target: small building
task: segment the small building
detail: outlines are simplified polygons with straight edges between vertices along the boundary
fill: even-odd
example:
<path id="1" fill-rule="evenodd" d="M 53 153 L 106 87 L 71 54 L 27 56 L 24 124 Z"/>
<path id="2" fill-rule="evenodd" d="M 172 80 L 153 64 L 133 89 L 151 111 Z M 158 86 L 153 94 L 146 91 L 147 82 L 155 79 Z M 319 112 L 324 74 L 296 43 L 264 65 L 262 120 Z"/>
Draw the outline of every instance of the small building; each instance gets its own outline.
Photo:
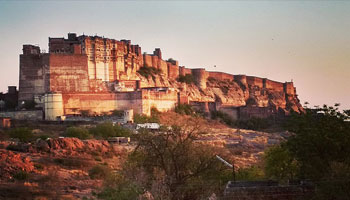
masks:
<path id="1" fill-rule="evenodd" d="M 10 118 L 0 117 L 0 128 L 10 128 L 11 126 L 11 119 Z"/>
<path id="2" fill-rule="evenodd" d="M 137 130 L 141 128 L 153 130 L 157 130 L 160 129 L 160 125 L 157 123 L 146 123 L 142 124 L 137 124 L 136 127 Z"/>

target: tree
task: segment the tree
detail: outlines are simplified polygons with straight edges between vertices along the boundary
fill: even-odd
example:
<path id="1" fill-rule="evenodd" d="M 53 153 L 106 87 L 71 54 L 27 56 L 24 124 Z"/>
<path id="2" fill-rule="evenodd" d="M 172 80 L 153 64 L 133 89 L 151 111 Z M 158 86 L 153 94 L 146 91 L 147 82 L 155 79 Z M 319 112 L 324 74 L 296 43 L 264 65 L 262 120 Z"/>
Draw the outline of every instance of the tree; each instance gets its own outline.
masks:
<path id="1" fill-rule="evenodd" d="M 350 199 L 350 165 L 350 114 L 348 110 L 342 112 L 338 110 L 339 103 L 334 106 L 328 106 L 318 107 L 315 109 L 306 109 L 306 112 L 301 114 L 292 114 L 286 126 L 290 131 L 294 133 L 287 141 L 273 151 L 267 154 L 267 159 L 274 162 L 276 166 L 292 167 L 296 176 L 303 179 L 310 179 L 314 181 L 318 187 L 317 194 L 319 199 Z M 273 172 L 276 177 L 284 171 L 274 171 L 270 168 L 270 172 Z M 293 165 L 296 161 L 297 165 Z"/>
<path id="2" fill-rule="evenodd" d="M 182 119 L 178 120 L 169 128 L 167 127 L 156 133 L 153 133 L 143 130 L 136 136 L 137 146 L 133 153 L 129 157 L 122 171 L 124 182 L 128 182 L 134 188 L 140 188 L 151 193 L 155 199 L 200 199 L 209 196 L 220 189 L 220 183 L 226 183 L 231 174 L 231 170 L 226 168 L 223 164 L 215 159 L 215 156 L 219 150 L 211 146 L 205 145 L 196 141 L 196 138 L 203 133 L 202 127 L 197 123 L 195 118 L 186 117 L 186 122 L 181 125 Z M 141 191 L 138 189 L 132 191 Z"/>

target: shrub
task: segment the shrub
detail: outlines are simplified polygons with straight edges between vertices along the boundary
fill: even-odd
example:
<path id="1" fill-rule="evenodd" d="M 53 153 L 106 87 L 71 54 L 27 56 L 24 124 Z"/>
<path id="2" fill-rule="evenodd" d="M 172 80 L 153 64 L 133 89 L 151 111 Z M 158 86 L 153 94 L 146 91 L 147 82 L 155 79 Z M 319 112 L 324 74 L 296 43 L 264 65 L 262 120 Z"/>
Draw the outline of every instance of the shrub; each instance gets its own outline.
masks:
<path id="1" fill-rule="evenodd" d="M 68 167 L 74 167 L 79 168 L 85 166 L 87 166 L 91 163 L 88 161 L 83 159 L 77 158 L 55 158 L 53 161 L 57 164 L 62 165 Z"/>
<path id="2" fill-rule="evenodd" d="M 252 167 L 245 168 L 241 168 L 236 171 L 236 178 L 237 180 L 252 181 L 261 180 L 265 178 L 263 169 L 260 168 L 256 166 L 250 166 Z"/>
<path id="3" fill-rule="evenodd" d="M 212 111 L 211 114 L 211 118 L 215 120 L 216 120 L 216 119 L 221 121 L 230 126 L 234 126 L 235 123 L 233 119 L 227 114 L 221 111 Z"/>
<path id="4" fill-rule="evenodd" d="M 13 176 L 14 179 L 19 180 L 27 180 L 29 176 L 29 174 L 27 172 L 20 170 L 16 172 Z"/>
<path id="5" fill-rule="evenodd" d="M 21 127 L 22 128 L 15 128 L 10 130 L 9 132 L 9 136 L 12 138 L 16 138 L 20 140 L 22 142 L 27 142 L 31 141 L 34 137 L 33 133 L 32 132 L 29 128 L 25 128 Z"/>
<path id="6" fill-rule="evenodd" d="M 122 110 L 113 110 L 112 113 L 113 116 L 122 117 L 123 117 L 124 113 L 124 111 Z"/>
<path id="7" fill-rule="evenodd" d="M 245 120 L 237 120 L 235 123 L 236 126 L 243 129 L 258 130 L 262 130 L 270 127 L 270 123 L 269 123 L 268 119 L 259 118 L 255 117 L 252 117 L 252 118 Z"/>
<path id="8" fill-rule="evenodd" d="M 87 129 L 79 127 L 70 127 L 66 129 L 65 133 L 67 137 L 75 137 L 81 139 L 86 139 L 91 138 L 91 135 Z"/>
<path id="9" fill-rule="evenodd" d="M 191 84 L 195 82 L 194 79 L 194 78 L 191 74 L 187 74 L 185 75 L 179 75 L 178 79 L 176 79 L 180 82 L 188 84 Z"/>
<path id="10" fill-rule="evenodd" d="M 40 171 L 42 171 L 44 168 L 44 166 L 38 163 L 35 163 L 34 165 L 35 169 L 36 169 Z"/>
<path id="11" fill-rule="evenodd" d="M 161 70 L 157 68 L 153 67 L 143 66 L 145 67 L 142 67 L 137 71 L 138 73 L 146 78 L 149 78 L 150 76 L 154 79 L 155 79 L 155 75 L 161 74 Z"/>
<path id="12" fill-rule="evenodd" d="M 108 166 L 102 165 L 96 165 L 90 169 L 89 172 L 88 172 L 91 179 L 104 179 L 111 174 L 111 170 Z"/>
<path id="13" fill-rule="evenodd" d="M 80 113 L 83 117 L 87 117 L 90 116 L 91 111 L 89 110 L 81 110 Z"/>
<path id="14" fill-rule="evenodd" d="M 115 132 L 115 136 L 120 137 L 128 137 L 133 133 L 130 130 L 119 125 L 115 125 L 114 128 Z"/>
<path id="15" fill-rule="evenodd" d="M 131 131 L 130 130 L 119 125 L 114 125 L 113 127 L 113 124 L 109 122 L 104 122 L 106 123 L 99 124 L 95 127 L 90 129 L 90 133 L 94 135 L 96 137 L 98 137 L 106 139 L 110 137 L 126 137 L 131 135 Z"/>
<path id="16" fill-rule="evenodd" d="M 135 114 L 134 117 L 134 122 L 137 123 L 159 123 L 159 115 L 154 115 L 148 116 L 141 114 Z"/>
<path id="17" fill-rule="evenodd" d="M 99 124 L 95 127 L 90 129 L 90 133 L 97 137 L 106 138 L 110 137 L 114 137 L 115 135 L 115 130 L 112 123 L 108 122 L 104 122 L 106 123 Z"/>
<path id="18" fill-rule="evenodd" d="M 175 112 L 183 115 L 195 115 L 195 111 L 190 105 L 186 104 L 180 104 L 175 107 Z"/>

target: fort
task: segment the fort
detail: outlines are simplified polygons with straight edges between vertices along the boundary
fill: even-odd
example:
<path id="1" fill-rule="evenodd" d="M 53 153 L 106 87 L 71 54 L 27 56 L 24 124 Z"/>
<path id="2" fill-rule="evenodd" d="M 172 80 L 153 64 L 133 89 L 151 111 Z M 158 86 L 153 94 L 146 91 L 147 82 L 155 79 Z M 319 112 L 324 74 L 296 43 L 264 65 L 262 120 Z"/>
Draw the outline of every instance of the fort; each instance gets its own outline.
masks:
<path id="1" fill-rule="evenodd" d="M 162 111 L 172 110 L 178 103 L 186 103 L 208 112 L 213 110 L 226 112 L 236 118 L 244 116 L 248 117 L 252 116 L 265 117 L 275 112 L 288 113 L 291 109 L 299 113 L 302 109 L 297 97 L 295 88 L 292 82 L 281 83 L 267 79 L 243 75 L 235 75 L 219 72 L 209 72 L 204 69 L 191 69 L 179 65 L 178 61 L 172 59 L 164 60 L 160 49 L 156 48 L 152 54 L 142 53 L 140 45 L 132 45 L 130 40 L 117 40 L 96 36 L 88 36 L 84 35 L 78 36 L 74 33 L 69 33 L 67 38 L 49 38 L 49 49 L 48 53 L 41 52 L 40 47 L 32 45 L 23 45 L 23 52 L 20 56 L 20 67 L 18 103 L 21 108 L 34 104 L 36 109 L 42 109 L 46 120 L 56 120 L 63 116 L 78 115 L 85 111 L 95 115 L 112 112 L 114 110 L 122 110 L 133 109 L 135 113 L 150 115 L 152 107 Z M 179 81 L 179 77 L 188 75 L 193 79 L 193 84 Z M 150 76 L 146 76 L 141 73 L 141 69 L 147 69 Z"/>

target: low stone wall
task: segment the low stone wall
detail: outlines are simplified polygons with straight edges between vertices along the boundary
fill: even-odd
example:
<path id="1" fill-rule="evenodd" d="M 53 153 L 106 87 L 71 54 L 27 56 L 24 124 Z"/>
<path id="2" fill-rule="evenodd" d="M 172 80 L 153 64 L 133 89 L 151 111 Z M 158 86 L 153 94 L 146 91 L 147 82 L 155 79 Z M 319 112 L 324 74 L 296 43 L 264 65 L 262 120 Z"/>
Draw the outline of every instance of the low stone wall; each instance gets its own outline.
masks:
<path id="1" fill-rule="evenodd" d="M 35 110 L 31 111 L 20 111 L 4 112 L 0 112 L 0 117 L 7 117 L 12 119 L 21 120 L 34 120 L 32 121 L 42 120 L 43 118 L 43 111 L 41 110 Z"/>

